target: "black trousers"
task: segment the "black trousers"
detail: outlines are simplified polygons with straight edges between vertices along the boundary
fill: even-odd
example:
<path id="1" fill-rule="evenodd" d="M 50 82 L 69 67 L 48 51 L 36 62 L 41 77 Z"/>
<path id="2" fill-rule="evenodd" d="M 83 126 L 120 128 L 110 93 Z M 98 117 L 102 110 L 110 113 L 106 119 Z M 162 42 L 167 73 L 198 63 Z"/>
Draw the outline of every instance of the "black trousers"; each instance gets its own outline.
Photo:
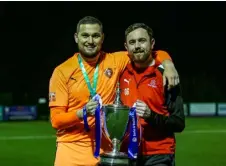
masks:
<path id="1" fill-rule="evenodd" d="M 143 156 L 138 156 L 137 160 L 131 160 L 129 164 L 129 166 L 175 166 L 175 159 L 174 154 L 161 154 L 157 155 Z"/>

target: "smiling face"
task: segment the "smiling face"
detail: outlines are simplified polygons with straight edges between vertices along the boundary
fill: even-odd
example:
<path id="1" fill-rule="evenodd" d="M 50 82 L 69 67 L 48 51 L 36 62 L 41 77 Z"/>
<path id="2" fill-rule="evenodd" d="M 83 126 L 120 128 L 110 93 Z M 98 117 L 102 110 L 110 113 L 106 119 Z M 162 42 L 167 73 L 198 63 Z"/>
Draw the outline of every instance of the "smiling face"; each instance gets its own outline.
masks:
<path id="1" fill-rule="evenodd" d="M 131 59 L 136 63 L 137 63 L 141 64 L 146 62 L 149 58 L 151 55 L 152 50 L 154 46 L 154 39 L 151 39 L 149 35 L 145 29 L 141 28 L 137 28 L 129 33 L 128 34 L 126 38 L 125 46 Z"/>
<path id="2" fill-rule="evenodd" d="M 100 51 L 101 50 L 104 38 L 104 34 L 103 33 L 100 25 L 98 24 L 81 24 L 78 31 L 75 35 L 75 40 L 78 45 L 79 52 L 85 57 L 88 58 L 92 58 L 96 56 L 97 56 Z"/>

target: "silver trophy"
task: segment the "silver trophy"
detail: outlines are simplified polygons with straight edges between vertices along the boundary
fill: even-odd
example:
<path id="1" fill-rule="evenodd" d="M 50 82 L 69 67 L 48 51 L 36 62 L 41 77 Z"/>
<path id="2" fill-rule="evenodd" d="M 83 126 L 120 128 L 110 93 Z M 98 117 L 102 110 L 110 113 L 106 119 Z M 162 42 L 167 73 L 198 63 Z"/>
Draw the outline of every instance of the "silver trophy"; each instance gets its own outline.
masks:
<path id="1" fill-rule="evenodd" d="M 101 155 L 101 159 L 100 164 L 102 166 L 115 166 L 113 165 L 122 166 L 127 166 L 129 161 L 126 153 L 120 152 L 120 147 L 122 139 L 127 127 L 127 125 L 129 114 L 129 107 L 122 105 L 122 103 L 120 99 L 120 93 L 119 82 L 117 85 L 116 97 L 114 103 L 111 105 L 105 105 L 103 106 L 103 110 L 105 114 L 106 125 L 106 129 L 110 139 L 111 139 L 113 146 L 113 150 L 109 152 L 105 152 L 105 153 Z"/>

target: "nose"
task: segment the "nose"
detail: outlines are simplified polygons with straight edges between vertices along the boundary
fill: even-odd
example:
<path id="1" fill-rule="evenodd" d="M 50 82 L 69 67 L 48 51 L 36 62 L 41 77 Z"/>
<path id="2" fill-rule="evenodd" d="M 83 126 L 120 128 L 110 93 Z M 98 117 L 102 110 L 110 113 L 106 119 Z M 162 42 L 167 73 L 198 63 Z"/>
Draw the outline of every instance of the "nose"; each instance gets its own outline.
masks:
<path id="1" fill-rule="evenodd" d="M 136 49 L 140 48 L 140 42 L 136 41 L 135 46 Z"/>
<path id="2" fill-rule="evenodd" d="M 88 43 L 91 44 L 93 43 L 93 37 L 91 35 L 88 39 Z"/>

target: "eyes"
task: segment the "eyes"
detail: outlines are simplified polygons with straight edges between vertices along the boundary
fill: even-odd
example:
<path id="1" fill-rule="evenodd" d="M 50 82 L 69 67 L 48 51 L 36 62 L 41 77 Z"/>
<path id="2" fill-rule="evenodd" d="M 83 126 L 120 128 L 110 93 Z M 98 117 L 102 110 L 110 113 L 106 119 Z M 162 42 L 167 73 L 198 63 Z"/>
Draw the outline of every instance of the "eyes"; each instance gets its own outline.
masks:
<path id="1" fill-rule="evenodd" d="M 138 41 L 137 39 L 138 43 L 143 44 L 147 41 L 145 38 L 139 38 Z M 136 43 L 136 41 L 135 39 L 131 39 L 133 40 L 129 40 L 129 44 L 132 45 Z"/>
<path id="2" fill-rule="evenodd" d="M 91 35 L 91 37 L 96 39 L 101 37 L 101 35 L 97 33 L 90 35 L 86 33 L 85 33 L 81 35 L 83 38 L 89 38 Z"/>

